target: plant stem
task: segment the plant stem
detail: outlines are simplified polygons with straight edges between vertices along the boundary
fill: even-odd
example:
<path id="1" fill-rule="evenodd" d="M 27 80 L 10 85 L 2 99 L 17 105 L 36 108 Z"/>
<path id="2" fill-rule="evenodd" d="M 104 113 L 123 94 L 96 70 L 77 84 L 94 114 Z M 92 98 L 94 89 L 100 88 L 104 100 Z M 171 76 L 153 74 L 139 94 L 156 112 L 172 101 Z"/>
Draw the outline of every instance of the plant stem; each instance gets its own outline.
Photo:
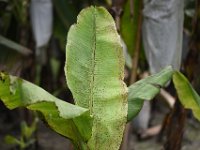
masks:
<path id="1" fill-rule="evenodd" d="M 132 59 L 132 66 L 131 75 L 130 82 L 131 84 L 135 82 L 136 81 L 137 73 L 138 63 L 140 50 L 141 40 L 141 35 L 142 19 L 142 1 L 141 1 L 139 6 L 140 8 L 139 16 L 138 21 L 138 26 L 137 35 L 135 48 L 134 53 Z"/>
<path id="2" fill-rule="evenodd" d="M 169 123 L 167 126 L 167 132 L 169 132 L 167 135 L 167 141 L 165 144 L 165 150 L 180 150 L 181 148 L 181 142 L 183 137 L 185 121 L 186 119 L 186 111 L 177 99 L 175 106 L 172 112 L 169 117 Z M 198 71 L 199 66 L 198 65 L 199 49 L 199 35 L 200 27 L 199 23 L 200 13 L 200 4 L 199 0 L 196 0 L 196 10 L 195 15 L 193 19 L 192 37 L 190 45 L 190 50 L 185 63 L 184 62 L 184 66 L 185 72 L 190 81 L 194 81 L 195 77 L 195 73 L 199 72 Z"/>
<path id="3" fill-rule="evenodd" d="M 169 117 L 169 124 L 167 128 L 167 141 L 164 146 L 165 150 L 181 150 L 182 139 L 183 137 L 185 121 L 186 121 L 186 111 L 180 103 L 178 99 L 177 98 L 175 105 L 175 106 L 172 111 Z"/>

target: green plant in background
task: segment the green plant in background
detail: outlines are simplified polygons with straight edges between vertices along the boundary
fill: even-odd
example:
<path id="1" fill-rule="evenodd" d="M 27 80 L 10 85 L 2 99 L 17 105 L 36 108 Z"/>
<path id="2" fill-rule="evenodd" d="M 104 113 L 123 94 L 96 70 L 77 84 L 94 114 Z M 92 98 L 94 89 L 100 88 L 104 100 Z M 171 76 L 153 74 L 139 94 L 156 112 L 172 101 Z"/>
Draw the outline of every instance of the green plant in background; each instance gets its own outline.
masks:
<path id="1" fill-rule="evenodd" d="M 123 80 L 124 76 L 124 59 L 120 39 L 116 29 L 114 21 L 109 13 L 103 7 L 90 7 L 82 10 L 78 17 L 77 23 L 71 27 L 68 34 L 66 50 L 66 61 L 65 70 L 67 83 L 73 95 L 75 101 L 75 105 L 68 103 L 57 98 L 47 92 L 41 88 L 29 82 L 14 76 L 1 72 L 0 75 L 0 98 L 9 109 L 13 109 L 19 107 L 25 107 L 30 110 L 37 111 L 53 130 L 62 135 L 70 139 L 73 143 L 75 148 L 81 150 L 115 150 L 119 149 L 122 139 L 125 126 L 127 122 L 137 115 L 141 108 L 144 100 L 150 100 L 158 94 L 160 90 L 172 77 L 180 99 L 184 106 L 193 110 L 195 116 L 200 120 L 199 109 L 200 99 L 187 80 L 180 72 L 175 71 L 169 66 L 159 73 L 139 81 L 127 88 Z"/>
<path id="2" fill-rule="evenodd" d="M 7 135 L 4 140 L 5 140 L 5 143 L 8 144 L 13 145 L 19 147 L 20 150 L 23 150 L 29 147 L 33 144 L 35 143 L 36 139 L 33 138 L 33 134 L 35 133 L 37 126 L 38 120 L 36 117 L 35 119 L 31 125 L 29 127 L 25 121 L 24 120 L 21 124 L 21 134 L 19 139 L 11 135 Z"/>

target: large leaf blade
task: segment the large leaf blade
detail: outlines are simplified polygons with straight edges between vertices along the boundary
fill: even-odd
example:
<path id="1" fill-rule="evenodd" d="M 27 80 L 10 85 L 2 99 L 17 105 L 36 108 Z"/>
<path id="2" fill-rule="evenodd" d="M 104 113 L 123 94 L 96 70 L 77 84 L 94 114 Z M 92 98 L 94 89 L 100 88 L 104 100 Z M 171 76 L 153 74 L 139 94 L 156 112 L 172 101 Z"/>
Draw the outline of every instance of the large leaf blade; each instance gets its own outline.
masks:
<path id="1" fill-rule="evenodd" d="M 141 80 L 133 84 L 129 87 L 128 98 L 128 121 L 129 121 L 137 115 L 141 109 L 143 105 L 144 100 L 150 100 L 154 98 L 160 91 L 160 88 L 165 86 L 167 82 L 171 79 L 172 76 L 174 71 L 173 70 L 171 67 L 167 67 L 160 72 L 158 73 Z"/>
<path id="2" fill-rule="evenodd" d="M 174 84 L 180 101 L 184 107 L 192 110 L 195 117 L 200 121 L 200 97 L 197 93 L 193 88 L 189 82 L 184 75 L 177 71 L 175 73 L 174 71 L 173 80 Z"/>
<path id="3" fill-rule="evenodd" d="M 66 50 L 66 62 L 65 71 L 68 85 L 74 97 L 76 104 L 82 107 L 90 109 L 90 114 L 94 117 L 92 133 L 92 136 L 88 144 L 90 148 L 95 150 L 118 149 L 120 145 L 126 121 L 127 114 L 126 91 L 126 87 L 123 81 L 124 59 L 119 36 L 117 33 L 115 25 L 113 20 L 109 13 L 103 7 L 89 7 L 81 12 L 78 17 L 77 24 L 72 26 L 68 34 Z"/>
<path id="4" fill-rule="evenodd" d="M 8 75 L 4 73 L 0 73 L 0 98 L 9 109 L 13 109 L 19 107 L 25 107 L 29 109 L 38 111 L 42 113 L 46 121 L 51 127 L 54 130 L 60 134 L 69 138 L 74 142 L 78 144 L 84 141 L 87 141 L 91 135 L 91 123 L 92 121 L 89 115 L 88 109 L 82 108 L 63 101 L 55 97 L 47 92 L 41 88 L 29 82 L 16 77 Z M 79 119 L 85 119 L 85 123 L 84 121 L 81 125 Z M 77 137 L 81 137 L 83 139 L 77 139 Z M 81 129 L 86 128 L 83 130 Z"/>

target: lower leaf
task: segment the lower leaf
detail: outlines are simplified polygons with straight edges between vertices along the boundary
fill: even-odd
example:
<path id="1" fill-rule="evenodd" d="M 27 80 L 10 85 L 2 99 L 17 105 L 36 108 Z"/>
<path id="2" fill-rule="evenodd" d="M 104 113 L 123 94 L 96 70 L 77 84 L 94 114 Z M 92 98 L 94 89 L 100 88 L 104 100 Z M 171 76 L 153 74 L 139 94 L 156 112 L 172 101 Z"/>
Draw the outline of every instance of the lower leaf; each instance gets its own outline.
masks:
<path id="1" fill-rule="evenodd" d="M 160 91 L 160 87 L 161 88 L 165 86 L 167 82 L 169 82 L 173 74 L 173 70 L 170 66 L 168 67 L 167 67 L 160 72 L 156 74 L 150 76 L 137 82 L 133 84 L 129 87 L 128 98 L 128 116 L 127 120 L 129 121 L 137 115 L 141 109 L 143 105 L 144 100 L 150 100 L 154 98 Z"/>
<path id="2" fill-rule="evenodd" d="M 195 117 L 200 121 L 200 97 L 197 93 L 193 88 L 187 79 L 184 75 L 177 71 L 175 73 L 174 71 L 173 80 L 174 84 L 177 91 L 178 96 L 180 101 L 184 107 L 192 110 Z"/>
<path id="3" fill-rule="evenodd" d="M 41 113 L 44 117 L 45 121 L 47 122 L 50 127 L 58 133 L 64 136 L 69 138 L 79 147 L 83 146 L 83 143 L 86 143 L 89 138 L 90 138 L 92 130 L 92 119 L 90 116 L 88 109 L 83 108 L 66 102 L 59 99 L 50 94 L 43 89 L 27 81 L 21 79 L 17 77 L 6 74 L 1 72 L 0 75 L 0 98 L 3 102 L 9 109 L 13 109 L 19 107 L 25 107 L 31 110 L 37 111 Z"/>

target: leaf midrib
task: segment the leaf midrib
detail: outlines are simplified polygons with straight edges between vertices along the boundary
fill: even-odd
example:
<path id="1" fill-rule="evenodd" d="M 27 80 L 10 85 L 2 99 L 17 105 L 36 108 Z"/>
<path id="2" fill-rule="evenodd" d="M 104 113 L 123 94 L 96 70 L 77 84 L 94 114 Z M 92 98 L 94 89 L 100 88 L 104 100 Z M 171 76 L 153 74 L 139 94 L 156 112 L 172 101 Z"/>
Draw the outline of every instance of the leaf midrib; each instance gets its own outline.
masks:
<path id="1" fill-rule="evenodd" d="M 94 7 L 93 20 L 93 36 L 92 40 L 93 38 L 93 42 L 92 45 L 93 43 L 92 50 L 92 72 L 91 76 L 90 89 L 91 89 L 90 92 L 91 92 L 90 95 L 89 105 L 90 115 L 93 115 L 93 110 L 94 94 L 94 88 L 95 72 L 95 68 L 96 62 L 95 64 L 96 54 L 96 10 Z"/>

